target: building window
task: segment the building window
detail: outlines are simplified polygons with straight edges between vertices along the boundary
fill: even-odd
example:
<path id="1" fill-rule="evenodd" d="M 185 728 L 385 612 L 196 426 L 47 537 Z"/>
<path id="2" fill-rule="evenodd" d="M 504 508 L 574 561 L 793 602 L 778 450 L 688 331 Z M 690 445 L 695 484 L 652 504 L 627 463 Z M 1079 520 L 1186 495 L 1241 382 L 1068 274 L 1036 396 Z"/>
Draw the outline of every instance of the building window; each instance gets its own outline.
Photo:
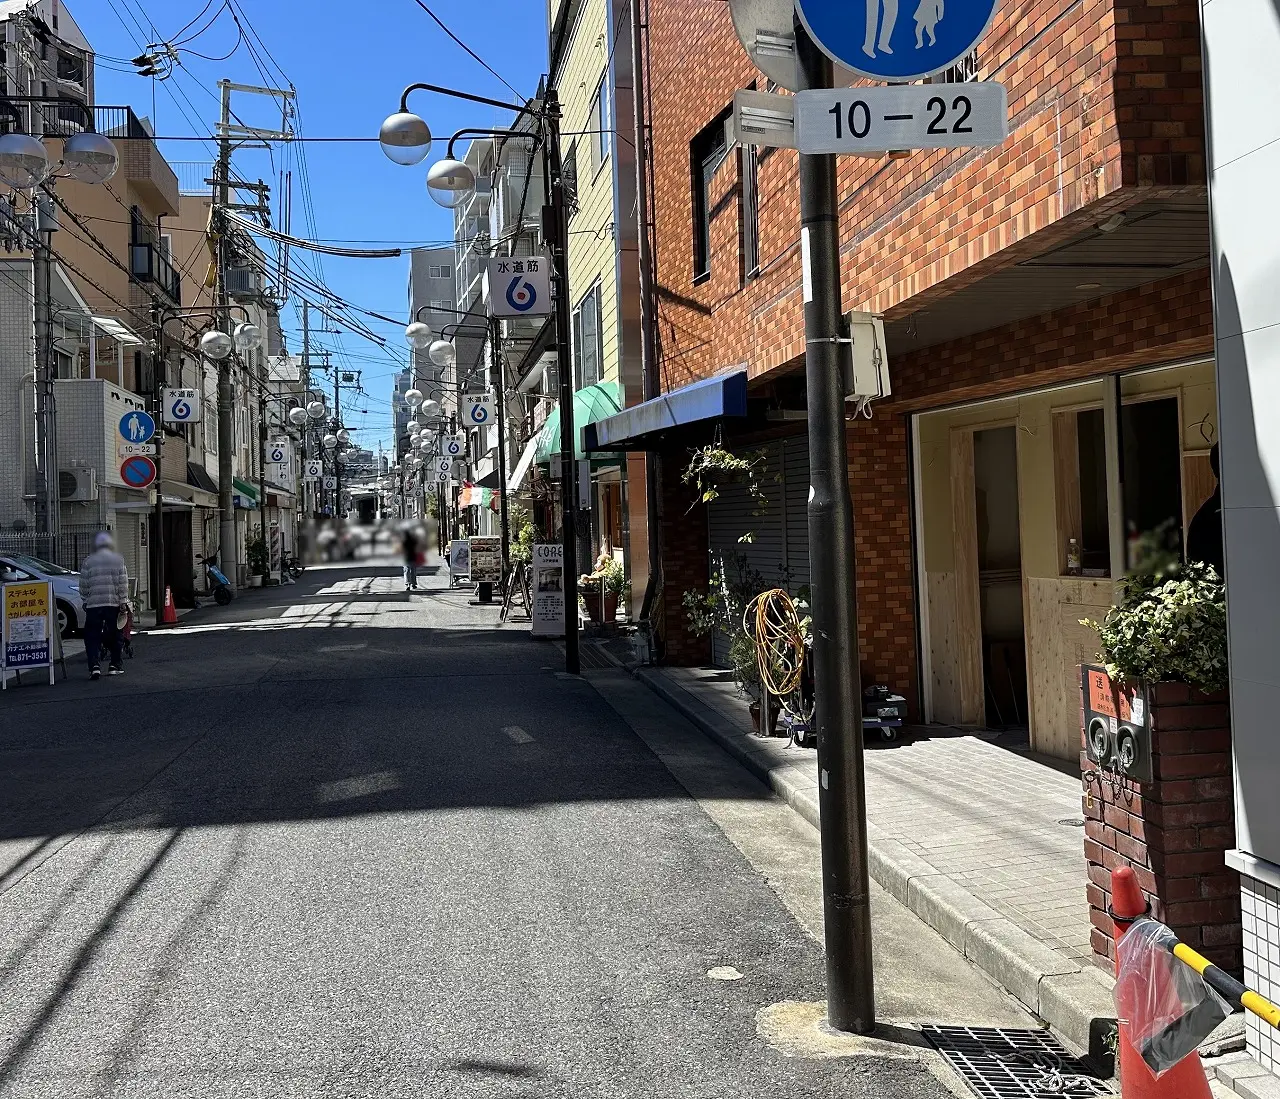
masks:
<path id="1" fill-rule="evenodd" d="M 960 83 L 976 81 L 979 76 L 978 54 L 976 48 L 949 68 L 926 78 L 926 83 Z"/>
<path id="2" fill-rule="evenodd" d="M 431 299 L 428 304 L 430 309 L 443 312 L 449 312 L 453 311 L 454 303 L 452 299 Z"/>
<path id="3" fill-rule="evenodd" d="M 600 286 L 598 282 L 584 296 L 572 313 L 572 329 L 575 382 L 575 388 L 582 388 L 600 382 L 602 365 L 602 347 Z"/>
<path id="4" fill-rule="evenodd" d="M 591 143 L 593 172 L 598 170 L 610 153 L 610 139 L 611 113 L 609 99 L 608 73 L 607 69 L 600 82 L 593 99 L 588 124 L 589 136 Z"/>
<path id="5" fill-rule="evenodd" d="M 578 193 L 578 148 L 576 138 L 571 144 L 563 159 L 562 166 L 562 178 L 565 191 L 565 199 L 571 216 L 579 210 Z"/>
<path id="6" fill-rule="evenodd" d="M 720 114 L 690 142 L 690 157 L 692 185 L 693 237 L 693 273 L 695 282 L 710 275 L 710 230 L 713 213 L 710 200 L 711 183 L 716 171 L 724 161 L 728 153 L 726 123 L 732 112 L 731 107 Z"/>
<path id="7" fill-rule="evenodd" d="M 759 255 L 759 151 L 755 145 L 745 145 L 740 151 L 742 230 L 741 252 L 744 282 L 753 278 L 759 273 L 760 260 Z"/>
<path id="8" fill-rule="evenodd" d="M 447 265 L 429 265 L 429 277 L 433 279 L 452 279 L 452 266 Z"/>

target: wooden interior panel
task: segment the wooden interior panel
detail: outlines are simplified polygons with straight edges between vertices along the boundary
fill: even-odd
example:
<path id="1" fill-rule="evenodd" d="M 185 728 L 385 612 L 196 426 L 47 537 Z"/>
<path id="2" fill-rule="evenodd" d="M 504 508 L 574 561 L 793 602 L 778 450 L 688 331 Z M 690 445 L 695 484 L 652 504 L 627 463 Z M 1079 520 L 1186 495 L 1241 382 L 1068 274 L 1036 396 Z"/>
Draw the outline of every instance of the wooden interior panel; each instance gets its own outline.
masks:
<path id="1" fill-rule="evenodd" d="M 1213 474 L 1208 454 L 1194 454 L 1184 453 L 1182 462 L 1184 537 L 1192 519 L 1200 507 L 1213 493 L 1217 485 L 1217 481 Z"/>
<path id="2" fill-rule="evenodd" d="M 1078 545 L 1082 545 L 1082 523 L 1080 506 L 1079 459 L 1079 444 L 1076 411 L 1053 412 L 1052 425 L 1054 483 L 1057 523 L 1058 570 L 1060 575 L 1067 575 L 1067 546 L 1069 538 L 1075 538 Z"/>
<path id="3" fill-rule="evenodd" d="M 983 724 L 985 720 L 985 702 L 983 689 L 981 609 L 978 568 L 978 553 L 973 434 L 971 429 L 955 429 L 950 435 L 950 464 L 951 514 L 954 543 L 955 610 L 953 646 L 955 650 L 959 711 L 958 724 Z"/>
<path id="4" fill-rule="evenodd" d="M 1026 623 L 1029 685 L 1035 698 L 1030 729 L 1032 750 L 1067 760 L 1077 760 L 1080 751 L 1079 664 L 1096 662 L 1099 644 L 1097 633 L 1079 623 L 1082 618 L 1100 621 L 1111 607 L 1113 586 L 1109 579 L 1047 578 L 1025 578 L 1029 613 Z"/>
<path id="5" fill-rule="evenodd" d="M 932 720 L 945 724 L 965 724 L 961 683 L 960 664 L 956 644 L 958 634 L 956 578 L 954 572 L 926 572 L 925 579 L 929 628 L 930 668 Z"/>

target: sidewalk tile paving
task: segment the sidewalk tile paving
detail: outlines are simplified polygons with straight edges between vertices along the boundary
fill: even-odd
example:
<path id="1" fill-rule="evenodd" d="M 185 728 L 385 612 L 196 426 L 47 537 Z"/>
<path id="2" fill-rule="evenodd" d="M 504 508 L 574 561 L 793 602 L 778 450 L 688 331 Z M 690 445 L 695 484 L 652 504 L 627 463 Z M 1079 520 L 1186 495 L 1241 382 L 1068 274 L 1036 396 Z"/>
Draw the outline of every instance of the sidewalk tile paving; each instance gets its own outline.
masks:
<path id="1" fill-rule="evenodd" d="M 882 745 L 870 739 L 865 757 L 868 813 L 873 841 L 892 840 L 1072 963 L 1088 968 L 1091 956 L 1079 777 L 996 743 L 1000 734 L 920 726 L 896 744 Z M 752 737 L 748 708 L 722 670 L 666 667 L 653 670 L 687 691 Z M 802 770 L 817 795 L 816 753 L 795 748 L 791 765 Z M 761 746 L 782 746 L 780 739 L 759 742 Z"/>

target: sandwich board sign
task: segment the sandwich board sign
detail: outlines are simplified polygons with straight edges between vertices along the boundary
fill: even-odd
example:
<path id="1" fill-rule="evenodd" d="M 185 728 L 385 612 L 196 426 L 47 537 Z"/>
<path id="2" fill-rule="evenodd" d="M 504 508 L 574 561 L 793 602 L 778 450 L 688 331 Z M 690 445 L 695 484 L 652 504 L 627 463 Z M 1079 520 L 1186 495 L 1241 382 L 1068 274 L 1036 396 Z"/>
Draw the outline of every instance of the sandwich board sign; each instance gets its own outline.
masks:
<path id="1" fill-rule="evenodd" d="M 52 582 L 31 580 L 0 585 L 3 618 L 0 622 L 2 640 L 0 680 L 7 690 L 7 672 L 49 667 L 49 685 L 55 682 L 55 638 L 57 634 Z"/>

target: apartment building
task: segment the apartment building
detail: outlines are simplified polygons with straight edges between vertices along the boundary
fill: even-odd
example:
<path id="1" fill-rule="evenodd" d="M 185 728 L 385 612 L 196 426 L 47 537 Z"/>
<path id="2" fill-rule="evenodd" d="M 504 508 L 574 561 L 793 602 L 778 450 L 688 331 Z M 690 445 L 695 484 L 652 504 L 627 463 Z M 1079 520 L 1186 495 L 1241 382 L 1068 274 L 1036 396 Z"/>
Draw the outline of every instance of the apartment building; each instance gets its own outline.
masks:
<path id="1" fill-rule="evenodd" d="M 630 9 L 628 0 L 547 0 L 551 85 L 557 89 L 562 107 L 562 160 L 571 195 L 568 256 L 574 386 L 580 393 L 574 419 L 579 431 L 595 418 L 643 399 L 638 281 L 635 152 L 631 81 Z M 643 596 L 648 570 L 644 537 L 631 539 L 629 515 L 646 511 L 643 460 L 633 463 L 636 474 L 628 478 L 628 459 L 621 453 L 586 455 L 578 439 L 574 448 L 579 459 L 589 463 L 591 509 L 581 526 L 580 553 L 584 566 L 607 548 L 627 566 L 636 602 Z"/>
<path id="2" fill-rule="evenodd" d="M 514 476 L 523 451 L 530 447 L 541 380 L 526 384 L 527 364 L 546 349 L 552 327 L 545 317 L 503 319 L 490 326 L 487 263 L 494 256 L 528 257 L 542 254 L 541 218 L 545 195 L 540 156 L 536 155 L 533 123 L 524 115 L 513 122 L 512 129 L 527 136 L 472 141 L 464 158 L 476 175 L 475 193 L 455 210 L 455 245 L 457 284 L 455 394 L 501 389 L 506 435 L 500 439 L 497 423 L 469 431 L 469 482 L 481 488 L 500 489 L 499 446 L 503 447 L 510 495 L 523 487 Z M 467 519 L 475 533 L 498 533 L 498 509 L 476 507 Z"/>
<path id="3" fill-rule="evenodd" d="M 0 5 L 0 82 L 8 95 L 57 98 L 55 103 L 16 101 L 14 123 L 43 138 L 52 160 L 58 157 L 62 139 L 91 125 L 114 141 L 120 156 L 119 170 L 109 182 L 95 186 L 57 178 L 45 224 L 55 224 L 51 286 L 54 361 L 57 505 L 49 525 L 56 535 L 37 548 L 32 531 L 46 523 L 34 513 L 40 505 L 37 434 L 44 426 L 35 413 L 34 285 L 32 256 L 11 245 L 0 261 L 0 307 L 8 352 L 0 365 L 0 386 L 14 398 L 0 403 L 7 472 L 0 480 L 0 525 L 9 544 L 32 539 L 32 548 L 76 564 L 96 529 L 112 528 L 143 606 L 159 598 L 150 554 L 153 537 L 149 491 L 134 490 L 122 480 L 117 448 L 119 419 L 133 409 L 153 407 L 161 361 L 151 348 L 158 316 L 179 306 L 183 287 L 169 257 L 171 237 L 164 220 L 178 213 L 177 179 L 155 145 L 149 123 L 126 106 L 104 106 L 93 103 L 93 51 L 65 6 L 51 2 Z M 156 489 L 168 495 L 189 482 L 184 469 L 174 478 L 167 463 Z"/>
<path id="4" fill-rule="evenodd" d="M 232 460 L 236 539 L 233 547 L 220 547 L 218 497 L 219 467 L 217 366 L 197 353 L 198 336 L 215 322 L 214 293 L 208 273 L 212 257 L 207 231 L 212 194 L 205 180 L 212 177 L 211 163 L 180 164 L 183 177 L 180 211 L 172 226 L 177 267 L 187 275 L 189 317 L 169 324 L 167 334 L 181 344 L 172 357 L 170 384 L 199 389 L 203 398 L 203 422 L 182 429 L 171 468 L 185 465 L 191 481 L 199 483 L 190 522 L 187 572 L 198 577 L 197 557 L 218 554 L 222 568 L 243 584 L 248 578 L 247 542 L 263 531 L 273 552 L 273 571 L 277 571 L 280 551 L 298 552 L 299 514 L 308 506 L 300 467 L 305 458 L 318 456 L 315 441 L 287 421 L 289 408 L 306 403 L 306 380 L 300 357 L 287 355 L 281 331 L 279 294 L 268 259 L 246 231 L 235 231 L 230 238 L 227 283 L 235 320 L 247 319 L 263 332 L 263 346 L 237 356 L 233 366 Z M 267 461 L 269 443 L 286 440 L 287 461 L 280 464 Z M 179 543 L 186 544 L 186 530 L 179 530 Z"/>
<path id="5" fill-rule="evenodd" d="M 1122 0 L 1082 8 L 1062 0 L 998 9 L 993 26 L 965 65 L 934 80 L 999 79 L 1009 89 L 1010 137 L 1001 148 L 921 152 L 898 158 L 843 158 L 839 172 L 843 307 L 883 315 L 892 392 L 848 421 L 849 467 L 855 511 L 862 676 L 906 695 L 916 720 L 1029 727 L 1033 749 L 1070 760 L 1080 752 L 1076 666 L 1094 657 L 1098 638 L 1079 621 L 1104 615 L 1133 543 L 1156 534 L 1176 544 L 1214 486 L 1208 454 L 1217 432 L 1198 17 L 1192 2 L 1155 6 Z M 659 370 L 674 426 L 655 434 L 643 408 L 595 425 L 598 449 L 656 449 L 663 464 L 663 616 L 658 625 L 666 660 L 696 663 L 728 655 L 690 633 L 681 602 L 684 591 L 704 589 L 712 572 L 740 563 L 796 590 L 808 581 L 804 347 L 796 153 L 737 145 L 727 127 L 735 89 L 766 86 L 736 38 L 727 8 L 650 0 L 647 62 L 654 73 L 681 73 L 649 87 Z M 761 509 L 744 486 L 730 486 L 708 507 L 697 505 L 680 477 L 693 447 L 716 441 L 755 458 L 767 505 Z M 1105 470 L 1122 457 L 1126 471 L 1122 490 Z"/>

